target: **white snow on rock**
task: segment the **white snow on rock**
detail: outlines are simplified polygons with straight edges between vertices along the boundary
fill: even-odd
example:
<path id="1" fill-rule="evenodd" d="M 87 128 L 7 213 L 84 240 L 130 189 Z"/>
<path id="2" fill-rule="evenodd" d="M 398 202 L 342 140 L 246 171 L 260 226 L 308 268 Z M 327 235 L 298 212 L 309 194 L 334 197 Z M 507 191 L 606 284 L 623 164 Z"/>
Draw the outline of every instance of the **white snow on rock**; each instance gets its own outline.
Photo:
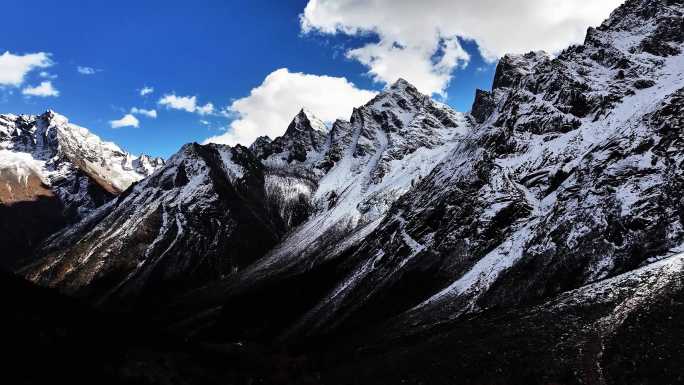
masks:
<path id="1" fill-rule="evenodd" d="M 67 188 L 58 186 L 68 186 L 70 180 L 76 180 L 78 171 L 87 175 L 103 188 L 111 193 L 119 193 L 153 172 L 163 164 L 162 159 L 145 156 L 135 157 L 125 152 L 113 143 L 103 141 L 85 128 L 69 123 L 67 118 L 52 111 L 39 116 L 21 115 L 0 115 L 0 170 L 14 170 L 15 174 L 25 177 L 29 172 L 37 176 L 50 189 L 65 202 L 75 202 L 85 198 L 87 192 L 80 189 Z"/>

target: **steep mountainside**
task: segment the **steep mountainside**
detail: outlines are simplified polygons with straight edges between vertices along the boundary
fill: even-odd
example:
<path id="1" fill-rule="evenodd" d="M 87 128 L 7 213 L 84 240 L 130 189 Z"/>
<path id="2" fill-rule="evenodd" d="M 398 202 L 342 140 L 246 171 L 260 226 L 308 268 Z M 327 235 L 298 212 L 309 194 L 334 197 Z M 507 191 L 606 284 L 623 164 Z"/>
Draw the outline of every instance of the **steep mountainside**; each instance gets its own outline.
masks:
<path id="1" fill-rule="evenodd" d="M 315 258 L 321 256 L 331 260 L 345 245 L 354 244 L 375 228 L 393 203 L 431 170 L 448 152 L 469 128 L 469 123 L 462 115 L 420 93 L 403 79 L 362 107 L 355 109 L 349 122 L 339 120 L 334 123 L 321 152 L 308 152 L 315 154 L 303 164 L 307 170 L 312 170 L 314 184 L 307 195 L 312 210 L 306 222 L 296 228 L 271 252 L 247 271 L 238 275 L 238 279 L 256 279 L 260 275 L 271 277 L 281 272 L 287 275 L 304 268 L 309 268 L 323 261 Z M 273 170 L 273 161 L 270 157 L 264 164 Z M 287 168 L 294 169 L 290 163 Z"/>
<path id="2" fill-rule="evenodd" d="M 628 271 L 668 254 L 683 243 L 681 190 L 683 177 L 681 108 L 684 83 L 683 29 L 667 29 L 682 22 L 682 2 L 658 1 L 628 1 L 597 29 L 589 29 L 585 45 L 571 47 L 553 59 L 543 53 L 504 57 L 499 64 L 491 93 L 480 93 L 473 110 L 478 112 L 480 122 L 428 176 L 394 205 L 387 219 L 350 254 L 354 262 L 346 277 L 294 328 L 310 334 L 339 326 L 343 322 L 362 324 L 410 310 L 406 315 L 419 320 L 453 318 L 487 307 L 506 307 L 537 302 L 574 288 Z M 647 42 L 658 38 L 658 46 L 670 48 L 654 51 Z"/>
<path id="3" fill-rule="evenodd" d="M 28 277 L 41 284 L 60 287 L 68 292 L 87 296 L 103 304 L 134 298 L 142 300 L 141 293 L 157 304 L 165 301 L 157 295 L 161 290 L 171 296 L 216 280 L 259 276 L 262 269 L 287 273 L 304 262 L 303 254 L 337 246 L 339 242 L 351 243 L 374 228 L 392 203 L 432 167 L 468 128 L 463 116 L 419 93 L 405 81 L 399 81 L 389 90 L 355 111 L 350 122 L 337 121 L 330 130 L 310 112 L 303 110 L 295 117 L 283 136 L 272 141 L 262 137 L 249 149 L 239 147 L 187 145 L 160 170 L 81 222 L 53 237 L 40 250 L 41 259 L 27 270 Z"/>
<path id="4" fill-rule="evenodd" d="M 461 318 L 486 308 L 506 308 L 542 302 L 562 293 L 645 265 L 676 252 L 684 241 L 680 193 L 682 181 L 682 95 L 684 84 L 683 30 L 669 26 L 682 24 L 682 2 L 656 1 L 630 1 L 617 10 L 601 27 L 589 29 L 585 44 L 571 47 L 555 58 L 541 52 L 503 58 L 498 66 L 492 92 L 478 92 L 471 117 L 475 125 L 457 138 L 444 160 L 404 195 L 365 233 L 327 249 L 310 247 L 332 238 L 328 235 L 295 237 L 307 224 L 300 227 L 265 258 L 235 276 L 186 298 L 183 307 L 207 298 L 215 316 L 197 322 L 200 329 L 207 325 L 234 339 L 265 333 L 292 340 L 365 328 L 393 317 L 399 325 L 428 325 Z M 309 247 L 291 254 L 291 239 Z M 321 227 L 314 214 L 310 222 L 317 230 Z M 224 300 L 225 304 L 220 312 L 214 306 Z M 257 298 L 262 306 L 249 307 Z"/>
<path id="5" fill-rule="evenodd" d="M 189 144 L 185 146 L 159 170 L 77 224 L 60 232 L 43 245 L 43 257 L 30 271 L 29 277 L 37 282 L 60 287 L 66 292 L 88 297 L 111 307 L 132 307 L 138 302 L 162 302 L 177 292 L 230 274 L 249 264 L 273 246 L 284 232 L 284 226 L 277 216 L 272 216 L 267 207 L 264 192 L 264 172 L 262 164 L 244 147 Z"/>
<path id="6" fill-rule="evenodd" d="M 154 159 L 144 155 L 136 158 L 125 152 L 112 143 L 104 142 L 84 128 L 69 123 L 66 118 L 49 110 L 41 116 L 16 115 L 0 115 L 0 240 L 8 252 L 7 257 L 0 261 L 0 266 L 7 266 L 28 255 L 33 246 L 46 236 L 67 224 L 82 218 L 97 207 L 108 201 L 132 184 L 150 174 L 164 162 L 160 159 Z"/>

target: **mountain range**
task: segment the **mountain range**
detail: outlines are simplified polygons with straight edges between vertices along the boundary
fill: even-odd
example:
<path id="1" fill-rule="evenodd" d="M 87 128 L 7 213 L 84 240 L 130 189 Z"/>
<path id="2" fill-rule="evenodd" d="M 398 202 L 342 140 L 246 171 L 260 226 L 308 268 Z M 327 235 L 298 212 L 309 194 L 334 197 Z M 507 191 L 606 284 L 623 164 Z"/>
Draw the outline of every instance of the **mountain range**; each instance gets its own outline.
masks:
<path id="1" fill-rule="evenodd" d="M 133 156 L 51 111 L 39 116 L 0 115 L 0 242 L 10 248 L 1 264 L 37 285 L 56 289 L 82 305 L 85 319 L 98 319 L 100 313 L 122 317 L 117 333 L 126 336 L 138 321 L 146 327 L 144 342 L 125 342 L 123 358 L 106 358 L 101 364 L 117 383 L 506 384 L 684 384 L 684 329 L 680 321 L 684 302 L 684 50 L 684 3 L 680 0 L 627 0 L 600 26 L 588 29 L 584 43 L 552 55 L 542 52 L 505 56 L 499 61 L 491 90 L 478 90 L 470 113 L 460 113 L 428 97 L 402 78 L 330 127 L 304 107 L 279 138 L 260 137 L 249 147 L 190 143 L 167 160 Z M 177 341 L 172 353 L 164 350 L 165 340 Z"/>

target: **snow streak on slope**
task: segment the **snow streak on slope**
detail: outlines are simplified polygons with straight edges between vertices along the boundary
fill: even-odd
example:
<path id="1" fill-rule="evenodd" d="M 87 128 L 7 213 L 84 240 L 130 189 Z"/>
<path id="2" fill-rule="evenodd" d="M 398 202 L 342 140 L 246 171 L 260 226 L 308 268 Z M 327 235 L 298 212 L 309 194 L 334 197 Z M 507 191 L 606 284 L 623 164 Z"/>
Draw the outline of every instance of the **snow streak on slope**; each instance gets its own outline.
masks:
<path id="1" fill-rule="evenodd" d="M 642 117 L 651 112 L 668 96 L 684 86 L 684 55 L 666 59 L 664 67 L 654 76 L 662 86 L 637 91 L 634 95 L 625 97 L 621 103 L 612 110 L 606 119 L 594 122 L 589 118 L 585 118 L 578 133 L 573 133 L 545 143 L 536 143 L 532 145 L 534 152 L 527 152 L 518 156 L 501 159 L 497 159 L 497 164 L 512 168 L 517 168 L 524 164 L 538 162 L 542 157 L 564 151 L 575 146 L 573 150 L 581 154 L 590 153 L 596 145 L 604 142 L 611 136 L 619 136 L 621 131 L 640 129 Z M 512 266 L 522 255 L 523 245 L 532 240 L 530 228 L 536 226 L 542 218 L 551 212 L 557 196 L 553 194 L 545 198 L 535 219 L 514 234 L 501 245 L 481 259 L 462 277 L 445 289 L 435 295 L 420 306 L 436 303 L 446 297 L 468 293 L 472 295 L 470 302 L 472 305 L 476 301 L 478 294 L 484 293 L 500 272 Z M 623 213 L 627 215 L 630 206 L 638 200 L 630 193 L 618 192 L 617 196 L 623 203 Z M 564 167 L 569 169 L 582 160 L 584 156 L 575 157 L 574 163 L 567 163 Z M 649 186 L 639 186 L 639 190 L 646 190 Z M 641 179 L 642 183 L 649 180 Z"/>
<path id="2" fill-rule="evenodd" d="M 262 274 L 268 270 L 293 272 L 303 269 L 307 269 L 320 261 L 309 260 L 305 257 L 330 247 L 328 258 L 333 258 L 339 252 L 373 231 L 393 203 L 444 159 L 461 136 L 469 130 L 469 124 L 464 115 L 457 113 L 419 93 L 407 82 L 401 80 L 388 91 L 380 95 L 366 105 L 354 111 L 351 122 L 337 121 L 323 147 L 327 152 L 313 161 L 320 160 L 318 168 L 338 151 L 340 155 L 327 172 L 315 171 L 315 186 L 307 187 L 306 194 L 312 200 L 313 213 L 303 224 L 296 228 L 266 257 L 248 270 L 245 275 Z M 343 143 L 334 149 L 332 143 Z M 343 140 L 335 135 L 345 135 Z M 270 165 L 270 157 L 265 164 Z M 300 266 L 291 270 L 294 265 Z"/>

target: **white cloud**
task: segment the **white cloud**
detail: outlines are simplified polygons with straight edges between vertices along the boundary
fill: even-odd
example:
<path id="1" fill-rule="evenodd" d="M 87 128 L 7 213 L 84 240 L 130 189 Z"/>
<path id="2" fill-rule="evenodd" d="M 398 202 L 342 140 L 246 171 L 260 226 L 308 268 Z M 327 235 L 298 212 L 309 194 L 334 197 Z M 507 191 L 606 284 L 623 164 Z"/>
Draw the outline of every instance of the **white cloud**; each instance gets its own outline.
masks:
<path id="1" fill-rule="evenodd" d="M 148 110 L 140 108 L 135 107 L 131 108 L 130 113 L 133 114 L 142 115 L 151 118 L 157 118 L 157 111 L 155 110 Z"/>
<path id="2" fill-rule="evenodd" d="M 101 70 L 90 67 L 81 66 L 77 66 L 77 70 L 80 74 L 87 75 L 93 75 L 97 73 L 103 71 Z"/>
<path id="3" fill-rule="evenodd" d="M 35 86 L 31 86 L 27 87 L 22 90 L 22 94 L 27 96 L 50 97 L 55 97 L 59 96 L 59 91 L 54 88 L 51 81 L 42 81 L 39 85 Z"/>
<path id="4" fill-rule="evenodd" d="M 138 128 L 139 126 L 139 121 L 136 117 L 131 114 L 126 114 L 126 115 L 122 117 L 123 118 L 117 120 L 113 120 L 109 122 L 111 127 L 113 128 L 132 127 Z"/>
<path id="5" fill-rule="evenodd" d="M 302 30 L 307 33 L 312 31 L 329 34 L 341 33 L 349 35 L 376 33 L 379 40 L 348 51 L 347 56 L 364 64 L 375 81 L 390 84 L 401 76 L 426 93 L 443 93 L 455 68 L 468 62 L 468 56 L 463 50 L 457 37 L 476 41 L 483 57 L 492 61 L 507 53 L 523 53 L 532 50 L 560 51 L 571 43 L 581 42 L 588 26 L 597 25 L 625 0 L 432 0 L 428 1 L 396 0 L 359 1 L 355 0 L 310 0 L 300 18 Z"/>
<path id="6" fill-rule="evenodd" d="M 214 107 L 212 103 L 208 103 L 203 106 L 198 106 L 197 105 L 196 112 L 201 115 L 205 115 L 213 113 L 214 109 Z"/>
<path id="7" fill-rule="evenodd" d="M 41 71 L 39 74 L 40 77 L 48 79 L 56 79 L 58 76 L 54 74 L 52 74 L 46 71 Z"/>
<path id="8" fill-rule="evenodd" d="M 212 103 L 208 103 L 204 105 L 198 105 L 196 96 L 178 96 L 174 94 L 167 94 L 158 101 L 159 104 L 172 109 L 182 110 L 193 113 L 197 113 L 200 115 L 206 115 L 214 113 L 214 107 Z"/>
<path id="9" fill-rule="evenodd" d="M 145 96 L 154 92 L 154 89 L 155 88 L 146 86 L 142 88 L 139 93 L 140 93 L 140 96 Z"/>
<path id="10" fill-rule="evenodd" d="M 250 95 L 234 101 L 227 111 L 237 117 L 230 125 L 226 133 L 206 139 L 205 143 L 211 142 L 233 145 L 239 143 L 248 147 L 258 136 L 267 135 L 273 138 L 283 134 L 289 123 L 302 107 L 306 107 L 324 121 L 331 122 L 339 118 L 348 119 L 354 107 L 362 105 L 375 96 L 375 92 L 359 89 L 344 78 L 290 72 L 283 68 L 275 71 L 268 75 L 261 85 L 251 90 Z"/>
<path id="11" fill-rule="evenodd" d="M 0 56 L 0 86 L 20 86 L 24 81 L 26 75 L 33 70 L 37 68 L 46 68 L 52 66 L 53 64 L 48 53 L 41 52 L 22 55 L 15 55 L 7 51 Z"/>

